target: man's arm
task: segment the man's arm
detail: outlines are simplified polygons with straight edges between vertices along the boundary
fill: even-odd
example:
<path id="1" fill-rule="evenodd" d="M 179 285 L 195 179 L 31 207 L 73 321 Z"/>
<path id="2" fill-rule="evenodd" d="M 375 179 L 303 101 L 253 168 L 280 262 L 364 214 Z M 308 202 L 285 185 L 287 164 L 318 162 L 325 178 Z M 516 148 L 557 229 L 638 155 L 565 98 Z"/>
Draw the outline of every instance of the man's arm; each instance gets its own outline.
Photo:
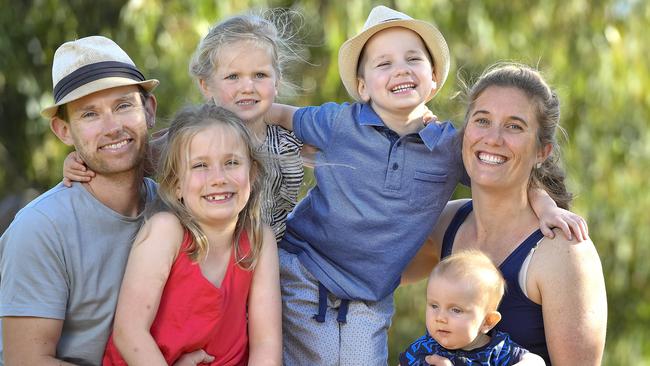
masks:
<path id="1" fill-rule="evenodd" d="M 5 366 L 26 365 L 40 365 L 44 366 L 55 365 L 74 365 L 57 359 L 56 358 L 56 348 L 60 337 L 63 324 L 63 320 L 55 319 L 31 317 L 2 317 L 2 334 L 4 358 Z"/>
<path id="2" fill-rule="evenodd" d="M 2 347 L 5 365 L 71 365 L 56 359 L 57 347 L 63 328 L 63 319 L 68 298 L 68 291 L 65 267 L 61 261 L 62 255 L 59 244 L 58 232 L 52 220 L 37 209 L 27 208 L 17 215 L 14 221 L 0 239 L 2 254 L 0 258 L 0 303 L 2 303 Z"/>

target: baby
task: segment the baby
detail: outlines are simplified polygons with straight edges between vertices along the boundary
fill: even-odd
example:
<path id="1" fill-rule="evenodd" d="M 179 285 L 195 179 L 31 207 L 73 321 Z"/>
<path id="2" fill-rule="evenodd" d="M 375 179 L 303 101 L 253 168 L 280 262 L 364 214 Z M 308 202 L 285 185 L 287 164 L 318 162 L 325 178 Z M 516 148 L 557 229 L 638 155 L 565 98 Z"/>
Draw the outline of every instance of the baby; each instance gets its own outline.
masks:
<path id="1" fill-rule="evenodd" d="M 427 290 L 426 326 L 428 333 L 415 341 L 399 356 L 401 366 L 429 365 L 432 359 L 436 358 L 439 364 L 468 365 L 545 365 L 543 359 L 539 356 L 529 352 L 513 342 L 506 333 L 491 330 L 502 318 L 497 309 L 505 290 L 505 282 L 500 272 L 489 258 L 481 252 L 473 250 L 460 252 L 446 258 L 435 267 L 430 275 Z M 434 354 L 440 357 L 432 357 L 425 361 L 425 357 Z"/>

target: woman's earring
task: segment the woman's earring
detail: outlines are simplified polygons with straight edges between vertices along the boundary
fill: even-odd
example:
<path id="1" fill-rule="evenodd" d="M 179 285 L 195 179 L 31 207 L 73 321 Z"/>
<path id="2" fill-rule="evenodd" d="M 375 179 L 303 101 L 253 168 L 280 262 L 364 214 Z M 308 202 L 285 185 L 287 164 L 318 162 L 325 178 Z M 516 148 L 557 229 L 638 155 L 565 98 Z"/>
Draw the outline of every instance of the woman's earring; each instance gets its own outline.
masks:
<path id="1" fill-rule="evenodd" d="M 536 169 L 540 169 L 542 165 L 541 161 L 540 163 L 539 161 L 536 165 Z"/>

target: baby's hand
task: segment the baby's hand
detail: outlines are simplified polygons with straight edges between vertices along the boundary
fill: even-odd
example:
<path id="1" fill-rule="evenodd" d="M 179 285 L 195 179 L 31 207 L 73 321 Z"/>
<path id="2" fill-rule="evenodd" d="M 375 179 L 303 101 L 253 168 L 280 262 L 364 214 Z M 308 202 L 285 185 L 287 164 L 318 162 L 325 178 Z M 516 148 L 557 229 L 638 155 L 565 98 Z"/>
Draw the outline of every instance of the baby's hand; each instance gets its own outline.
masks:
<path id="1" fill-rule="evenodd" d="M 453 365 L 450 360 L 444 357 L 437 355 L 430 355 L 425 357 L 425 361 L 430 365 L 435 366 L 453 366 Z"/>
<path id="2" fill-rule="evenodd" d="M 63 184 L 68 187 L 71 187 L 73 181 L 80 182 L 88 182 L 96 175 L 93 171 L 87 168 L 84 162 L 76 151 L 73 151 L 65 158 L 63 168 Z"/>

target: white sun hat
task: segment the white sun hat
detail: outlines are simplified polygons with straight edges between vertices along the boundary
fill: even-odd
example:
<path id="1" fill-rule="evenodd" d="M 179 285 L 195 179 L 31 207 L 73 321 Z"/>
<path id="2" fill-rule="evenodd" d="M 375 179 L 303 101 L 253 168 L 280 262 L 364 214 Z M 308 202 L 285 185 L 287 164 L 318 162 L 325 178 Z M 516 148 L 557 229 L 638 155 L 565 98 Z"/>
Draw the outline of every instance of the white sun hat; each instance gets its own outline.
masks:
<path id="1" fill-rule="evenodd" d="M 339 49 L 338 61 L 340 77 L 349 95 L 357 101 L 362 101 L 357 89 L 357 70 L 360 55 L 368 39 L 381 30 L 392 27 L 404 27 L 417 33 L 423 40 L 433 60 L 437 85 L 437 89 L 428 97 L 429 101 L 440 90 L 446 79 L 450 68 L 450 59 L 448 46 L 440 31 L 430 23 L 412 18 L 405 14 L 384 6 L 378 6 L 372 9 L 360 33 L 346 41 Z"/>
<path id="2" fill-rule="evenodd" d="M 155 79 L 145 80 L 145 78 L 128 55 L 114 42 L 106 37 L 98 36 L 91 36 L 62 44 L 55 52 L 52 69 L 52 77 L 54 89 L 54 104 L 45 108 L 40 112 L 43 117 L 50 118 L 55 115 L 60 106 L 93 93 L 110 88 L 129 85 L 139 85 L 150 93 L 160 82 Z"/>

